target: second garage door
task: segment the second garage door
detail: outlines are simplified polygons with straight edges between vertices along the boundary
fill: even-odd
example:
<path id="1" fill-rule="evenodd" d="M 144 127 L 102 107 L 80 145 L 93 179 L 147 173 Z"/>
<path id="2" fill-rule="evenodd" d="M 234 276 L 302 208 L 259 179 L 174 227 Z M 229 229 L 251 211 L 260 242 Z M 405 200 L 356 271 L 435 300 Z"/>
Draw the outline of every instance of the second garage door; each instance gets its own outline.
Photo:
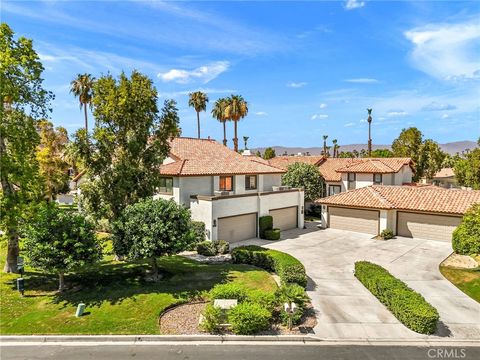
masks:
<path id="1" fill-rule="evenodd" d="M 252 213 L 248 214 L 221 218 L 218 219 L 218 231 L 217 238 L 220 240 L 224 240 L 231 243 L 257 237 L 257 213 Z"/>
<path id="2" fill-rule="evenodd" d="M 337 229 L 346 230 L 376 235 L 378 234 L 379 219 L 379 215 L 378 211 L 364 210 L 346 208 L 332 207 L 328 207 L 329 217 L 329 227 Z"/>
<path id="3" fill-rule="evenodd" d="M 397 217 L 398 221 L 397 230 L 397 235 L 402 236 L 444 241 L 450 242 L 451 240 L 453 230 L 457 227 L 461 220 L 461 217 L 446 216 L 405 212 L 398 212 Z"/>
<path id="4" fill-rule="evenodd" d="M 297 216 L 298 210 L 297 205 L 293 207 L 289 207 L 280 209 L 274 209 L 269 211 L 269 213 L 273 218 L 273 227 L 282 230 L 286 230 L 290 229 L 297 228 Z"/>

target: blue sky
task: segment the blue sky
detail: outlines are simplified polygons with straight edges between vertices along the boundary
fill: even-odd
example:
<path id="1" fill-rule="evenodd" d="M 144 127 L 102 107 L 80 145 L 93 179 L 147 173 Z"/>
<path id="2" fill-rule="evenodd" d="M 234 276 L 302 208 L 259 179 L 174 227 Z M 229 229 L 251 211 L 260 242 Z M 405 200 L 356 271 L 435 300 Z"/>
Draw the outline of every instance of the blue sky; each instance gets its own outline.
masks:
<path id="1" fill-rule="evenodd" d="M 0 4 L 2 21 L 7 22 L 17 34 L 32 38 L 45 67 L 45 86 L 56 94 L 52 121 L 72 132 L 83 125 L 83 118 L 77 102 L 69 92 L 69 83 L 77 73 L 87 72 L 97 77 L 108 72 L 115 75 L 137 69 L 153 79 L 162 101 L 170 97 L 177 101 L 184 136 L 197 136 L 195 111 L 187 106 L 189 92 L 201 89 L 208 93 L 211 102 L 206 112 L 201 114 L 202 137 L 222 138 L 222 126 L 210 117 L 211 104 L 218 98 L 239 92 L 249 103 L 249 115 L 239 125 L 239 136 L 250 136 L 249 145 L 317 146 L 322 144 L 322 134 L 338 139 L 339 144 L 365 143 L 367 135 L 366 108 L 373 107 L 373 143 L 389 145 L 403 127 L 417 126 L 426 136 L 440 142 L 477 139 L 480 133 L 480 2 L 372 1 L 287 2 L 246 2 L 74 1 L 4 1 Z M 233 136 L 233 127 L 231 123 L 227 131 L 230 140 Z"/>

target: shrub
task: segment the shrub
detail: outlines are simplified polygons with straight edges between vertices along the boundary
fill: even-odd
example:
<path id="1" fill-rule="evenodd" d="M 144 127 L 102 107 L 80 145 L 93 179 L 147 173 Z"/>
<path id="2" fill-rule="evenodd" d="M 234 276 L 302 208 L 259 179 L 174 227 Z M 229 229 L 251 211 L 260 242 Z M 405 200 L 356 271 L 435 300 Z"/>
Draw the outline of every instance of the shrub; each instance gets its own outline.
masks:
<path id="1" fill-rule="evenodd" d="M 192 221 L 192 230 L 194 234 L 194 236 L 197 242 L 203 242 L 205 239 L 205 225 L 203 222 L 199 221 Z"/>
<path id="2" fill-rule="evenodd" d="M 298 308 L 297 308 L 292 315 L 292 325 L 298 325 L 301 321 L 302 317 L 304 313 L 304 309 Z M 289 321 L 289 313 L 287 313 L 283 308 L 280 314 L 280 319 L 282 323 L 282 325 L 287 326 Z"/>
<path id="3" fill-rule="evenodd" d="M 403 282 L 393 276 L 385 269 L 378 265 L 364 261 L 355 262 L 355 275 L 363 285 L 387 307 L 399 321 L 412 330 L 424 334 L 431 334 L 435 332 L 439 318 L 437 310 L 426 301 L 421 295 L 410 288 Z"/>
<path id="4" fill-rule="evenodd" d="M 213 287 L 210 291 L 209 295 L 212 300 L 217 299 L 237 299 L 239 303 L 247 299 L 247 292 L 246 288 L 240 285 L 233 283 L 227 283 L 225 284 L 218 284 Z"/>
<path id="5" fill-rule="evenodd" d="M 215 248 L 217 254 L 227 254 L 229 251 L 229 244 L 227 241 L 223 240 L 216 240 L 214 241 L 213 241 Z"/>
<path id="6" fill-rule="evenodd" d="M 266 329 L 269 325 L 271 314 L 267 309 L 258 304 L 246 302 L 238 305 L 230 310 L 228 316 L 228 320 L 234 333 L 240 335 L 250 335 Z"/>
<path id="7" fill-rule="evenodd" d="M 237 247 L 232 252 L 232 259 L 234 263 L 240 263 L 253 265 L 276 273 L 284 284 L 291 283 L 295 283 L 305 288 L 307 284 L 307 278 L 304 266 L 299 260 L 290 255 L 276 250 L 267 249 L 253 245 L 251 246 Z"/>
<path id="8" fill-rule="evenodd" d="M 282 185 L 288 185 L 295 188 L 304 188 L 305 201 L 314 201 L 321 197 L 322 195 L 324 184 L 323 178 L 319 171 L 318 166 L 312 164 L 300 163 L 295 163 L 287 166 L 287 172 L 282 177 Z"/>
<path id="9" fill-rule="evenodd" d="M 275 229 L 267 230 L 266 230 L 264 234 L 265 234 L 265 239 L 270 240 L 279 240 L 280 238 L 281 233 L 280 229 L 276 228 Z"/>
<path id="10" fill-rule="evenodd" d="M 480 254 L 480 204 L 474 204 L 465 214 L 460 224 L 454 231 L 452 237 L 452 249 L 458 254 L 468 255 L 475 254 Z"/>
<path id="11" fill-rule="evenodd" d="M 313 205 L 312 203 L 307 211 L 306 210 L 306 215 L 315 217 L 319 218 L 321 217 L 322 209 L 322 205 L 317 204 L 313 203 Z"/>
<path id="12" fill-rule="evenodd" d="M 212 256 L 216 255 L 216 249 L 215 244 L 211 241 L 207 241 L 204 241 L 197 244 L 196 250 L 198 254 L 206 256 Z"/>
<path id="13" fill-rule="evenodd" d="M 210 302 L 206 307 L 203 313 L 203 320 L 200 325 L 201 329 L 210 333 L 214 333 L 218 331 L 221 321 L 222 317 L 222 312 L 221 308 L 215 307 Z"/>
<path id="14" fill-rule="evenodd" d="M 383 238 L 381 239 L 387 240 L 392 239 L 394 236 L 393 231 L 390 229 L 383 229 L 380 235 Z"/>
<path id="15" fill-rule="evenodd" d="M 302 317 L 305 311 L 306 304 L 309 302 L 309 298 L 304 289 L 304 288 L 296 284 L 287 284 L 281 286 L 277 291 L 276 295 L 279 301 L 282 305 L 282 308 L 284 303 L 295 303 L 297 307 L 292 317 L 292 322 L 294 326 L 300 323 Z M 288 326 L 289 314 L 282 309 L 280 316 L 283 325 Z"/>
<path id="16" fill-rule="evenodd" d="M 252 290 L 248 292 L 246 302 L 255 303 L 260 305 L 268 310 L 268 311 L 273 312 L 278 305 L 279 305 L 279 301 L 275 293 L 271 292 L 267 292 L 260 290 Z"/>
<path id="17" fill-rule="evenodd" d="M 97 232 L 101 232 L 110 233 L 111 231 L 111 227 L 110 223 L 108 219 L 103 218 L 99 220 L 98 220 L 96 224 L 95 229 Z"/>
<path id="18" fill-rule="evenodd" d="M 265 238 L 265 231 L 267 230 L 271 230 L 273 227 L 273 217 L 269 215 L 265 216 L 263 216 L 259 218 L 259 232 L 260 238 Z"/>

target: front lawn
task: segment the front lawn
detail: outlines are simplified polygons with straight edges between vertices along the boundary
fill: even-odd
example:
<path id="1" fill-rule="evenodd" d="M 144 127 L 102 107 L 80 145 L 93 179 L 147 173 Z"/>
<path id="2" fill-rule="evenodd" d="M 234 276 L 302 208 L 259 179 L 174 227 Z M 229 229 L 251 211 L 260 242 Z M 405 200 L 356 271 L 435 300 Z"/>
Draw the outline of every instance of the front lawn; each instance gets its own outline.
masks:
<path id="1" fill-rule="evenodd" d="M 451 282 L 456 286 L 462 291 L 475 300 L 480 303 L 480 269 L 461 269 L 450 267 L 440 266 L 440 270 L 443 276 Z"/>
<path id="2" fill-rule="evenodd" d="M 52 274 L 44 274 L 28 268 L 24 277 L 26 292 L 23 299 L 16 290 L 15 283 L 18 274 L 2 274 L 0 282 L 0 334 L 159 334 L 158 320 L 159 314 L 167 307 L 186 301 L 202 291 L 208 290 L 218 283 L 229 281 L 235 282 L 251 288 L 272 291 L 276 288 L 276 283 L 268 272 L 251 266 L 235 264 L 213 265 L 206 265 L 177 256 L 159 258 L 159 264 L 167 276 L 157 283 L 144 282 L 144 275 L 148 266 L 147 262 L 137 262 L 131 263 L 115 262 L 110 255 L 99 264 L 84 270 L 81 275 L 71 275 L 66 277 L 66 282 L 71 288 L 62 294 L 55 292 L 58 285 L 57 277 Z M 77 304 L 81 302 L 86 303 L 86 314 L 78 319 L 74 316 Z M 2 248 L 0 260 L 3 265 L 5 258 L 5 249 Z"/>

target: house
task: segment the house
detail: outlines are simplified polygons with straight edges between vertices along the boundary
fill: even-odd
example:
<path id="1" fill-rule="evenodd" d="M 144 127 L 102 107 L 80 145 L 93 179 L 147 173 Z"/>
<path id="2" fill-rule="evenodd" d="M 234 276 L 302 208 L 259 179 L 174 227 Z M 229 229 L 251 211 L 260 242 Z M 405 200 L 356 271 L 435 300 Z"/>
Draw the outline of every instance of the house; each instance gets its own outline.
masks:
<path id="1" fill-rule="evenodd" d="M 80 194 L 80 185 L 87 181 L 86 172 L 87 171 L 83 170 L 77 174 L 70 182 L 69 184 L 70 194 L 76 194 L 76 195 Z"/>
<path id="2" fill-rule="evenodd" d="M 445 241 L 449 242 L 453 231 L 460 222 L 463 215 L 472 204 L 480 202 L 480 191 L 466 190 L 449 190 L 434 186 L 397 186 L 371 185 L 319 199 L 315 202 L 322 205 L 322 226 L 365 233 L 373 235 L 379 235 L 383 229 L 391 229 L 393 233 L 400 236 Z"/>
<path id="3" fill-rule="evenodd" d="M 160 167 L 161 185 L 155 198 L 172 199 L 190 209 L 194 220 L 204 222 L 206 227 L 206 237 L 211 240 L 222 239 L 231 242 L 240 241 L 258 236 L 258 217 L 265 215 L 272 214 L 274 226 L 284 230 L 304 226 L 303 212 L 304 196 L 303 189 L 294 189 L 281 186 L 281 176 L 285 171 L 256 158 L 239 154 L 211 139 L 201 139 L 180 137 L 172 140 L 170 144 L 170 153 Z"/>
<path id="4" fill-rule="evenodd" d="M 328 196 L 340 193 L 345 191 L 372 185 L 400 185 L 411 182 L 414 170 L 411 158 L 326 158 L 322 156 L 280 156 L 269 160 L 270 165 L 285 169 L 291 164 L 298 162 L 313 164 L 319 167 L 319 171 L 324 179 L 326 189 L 325 194 Z"/>
<path id="5" fill-rule="evenodd" d="M 453 168 L 443 168 L 436 173 L 431 180 L 421 179 L 425 183 L 429 183 L 445 188 L 459 188 L 459 187 L 456 180 L 455 175 Z"/>

